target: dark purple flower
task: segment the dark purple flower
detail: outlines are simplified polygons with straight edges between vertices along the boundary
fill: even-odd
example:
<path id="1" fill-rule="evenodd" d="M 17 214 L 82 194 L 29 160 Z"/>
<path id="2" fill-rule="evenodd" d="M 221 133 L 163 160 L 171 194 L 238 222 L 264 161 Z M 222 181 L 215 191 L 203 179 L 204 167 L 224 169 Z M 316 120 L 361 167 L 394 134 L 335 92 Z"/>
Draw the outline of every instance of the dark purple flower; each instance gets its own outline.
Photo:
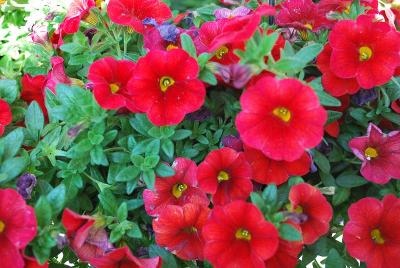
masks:
<path id="1" fill-rule="evenodd" d="M 146 247 L 139 247 L 136 251 L 136 256 L 139 257 L 144 257 L 148 255 L 149 253 L 149 249 Z"/>
<path id="2" fill-rule="evenodd" d="M 204 121 L 211 117 L 212 115 L 211 111 L 205 107 L 202 107 L 201 109 L 195 112 L 188 114 L 186 118 L 189 120 L 194 121 Z"/>
<path id="3" fill-rule="evenodd" d="M 157 27 L 158 30 L 162 38 L 166 41 L 167 41 L 175 43 L 177 39 L 177 37 L 180 32 L 178 28 L 175 25 L 171 24 L 165 23 Z"/>
<path id="4" fill-rule="evenodd" d="M 232 86 L 237 89 L 242 89 L 248 82 L 251 78 L 252 74 L 250 67 L 246 65 L 238 64 L 224 65 L 218 64 L 217 67 L 218 74 L 220 75 L 223 81 L 227 84 Z"/>
<path id="5" fill-rule="evenodd" d="M 60 250 L 64 249 L 65 247 L 69 245 L 69 241 L 66 235 L 61 233 L 59 233 L 56 238 L 57 248 Z"/>
<path id="6" fill-rule="evenodd" d="M 223 136 L 222 143 L 224 147 L 228 147 L 233 149 L 239 152 L 242 151 L 243 151 L 243 144 L 240 138 L 237 137 L 233 135 L 229 135 L 224 137 Z"/>
<path id="7" fill-rule="evenodd" d="M 331 152 L 333 148 L 332 144 L 328 143 L 324 141 L 323 141 L 316 147 L 316 151 L 317 150 L 323 154 L 325 155 Z"/>
<path id="8" fill-rule="evenodd" d="M 294 213 L 285 211 L 281 213 L 286 217 L 286 219 L 290 220 L 295 223 L 297 224 L 301 224 L 305 223 L 308 219 L 308 216 L 306 214 L 302 213 Z"/>
<path id="9" fill-rule="evenodd" d="M 376 99 L 377 97 L 377 93 L 375 89 L 374 88 L 372 89 L 366 89 L 368 90 L 363 89 L 359 91 L 354 95 L 351 98 L 354 103 L 359 106 L 362 106 L 367 103 Z"/>
<path id="10" fill-rule="evenodd" d="M 95 28 L 92 28 L 88 29 L 84 31 L 84 35 L 88 38 L 89 43 L 91 46 L 93 37 L 97 32 L 97 29 Z"/>
<path id="11" fill-rule="evenodd" d="M 145 19 L 141 22 L 145 25 L 147 25 L 157 27 L 158 25 L 157 21 L 153 18 L 147 18 Z"/>
<path id="12" fill-rule="evenodd" d="M 28 173 L 26 173 L 18 178 L 17 183 L 17 190 L 20 195 L 25 199 L 29 199 L 31 198 L 31 194 L 37 182 L 35 175 Z"/>
<path id="13" fill-rule="evenodd" d="M 83 128 L 83 124 L 80 124 L 76 126 L 71 128 L 68 130 L 67 134 L 70 138 L 74 138 L 80 133 Z"/>

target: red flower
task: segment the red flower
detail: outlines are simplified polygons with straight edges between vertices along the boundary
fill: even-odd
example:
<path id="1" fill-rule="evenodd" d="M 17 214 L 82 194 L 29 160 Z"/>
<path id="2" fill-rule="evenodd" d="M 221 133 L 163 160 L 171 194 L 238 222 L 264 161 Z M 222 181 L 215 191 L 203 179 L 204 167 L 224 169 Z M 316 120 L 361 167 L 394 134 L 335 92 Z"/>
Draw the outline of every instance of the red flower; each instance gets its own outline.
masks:
<path id="1" fill-rule="evenodd" d="M 389 268 L 393 268 L 398 267 L 400 248 L 400 200 L 393 195 L 386 195 L 382 201 L 371 197 L 364 198 L 351 205 L 348 211 L 349 217 L 349 222 L 345 225 L 343 235 L 343 240 L 350 255 L 366 263 L 367 267 L 376 268 L 382 267 Z"/>
<path id="2" fill-rule="evenodd" d="M 331 136 L 336 138 L 339 136 L 340 132 L 340 124 L 344 121 L 343 116 L 341 118 L 325 126 L 325 132 L 329 134 Z M 347 110 L 350 105 L 350 96 L 348 95 L 344 95 L 340 97 L 337 98 L 341 101 L 341 106 L 337 107 L 324 107 L 329 110 L 338 111 L 343 113 Z"/>
<path id="3" fill-rule="evenodd" d="M 350 10 L 352 1 L 350 0 L 321 0 L 318 4 L 318 5 L 320 12 L 325 13 L 325 14 L 331 11 L 342 13 L 350 14 Z M 361 0 L 360 3 L 361 5 L 370 9 L 377 10 L 378 8 L 378 1 L 376 0 Z"/>
<path id="4" fill-rule="evenodd" d="M 23 255 L 24 263 L 25 263 L 23 267 L 26 268 L 48 268 L 49 266 L 48 262 L 47 261 L 43 264 L 41 265 L 34 257 L 30 257 L 25 255 Z"/>
<path id="5" fill-rule="evenodd" d="M 394 112 L 399 113 L 400 113 L 400 98 L 398 99 L 397 100 L 392 102 L 391 107 Z"/>
<path id="6" fill-rule="evenodd" d="M 37 230 L 37 223 L 34 209 L 26 204 L 25 200 L 13 189 L 0 189 L 0 243 L 1 247 L 0 254 L 1 266 L 6 267 L 21 268 L 25 267 L 23 258 L 20 252 L 20 250 L 25 248 L 30 241 L 36 236 Z"/>
<path id="7" fill-rule="evenodd" d="M 215 206 L 208 221 L 203 228 L 203 236 L 205 241 L 204 254 L 205 258 L 216 268 L 227 267 L 250 267 L 261 268 L 265 267 L 264 261 L 272 257 L 275 253 L 278 247 L 279 240 L 277 231 L 273 224 L 265 220 L 264 216 L 255 205 L 241 201 L 235 201 L 224 206 Z"/>
<path id="8" fill-rule="evenodd" d="M 187 204 L 181 207 L 173 205 L 169 205 L 162 210 L 157 218 L 153 220 L 153 227 L 157 244 L 166 248 L 180 258 L 184 260 L 203 260 L 203 253 L 204 241 L 201 235 L 202 229 L 208 218 L 210 210 L 209 208 L 196 204 Z"/>
<path id="9" fill-rule="evenodd" d="M 267 75 L 248 88 L 242 95 L 240 100 L 242 109 L 236 119 L 236 125 L 241 138 L 245 144 L 253 148 L 260 150 L 268 157 L 275 160 L 293 161 L 298 159 L 303 155 L 305 150 L 317 146 L 322 141 L 324 124 L 327 118 L 327 113 L 321 106 L 317 96 L 311 88 L 303 84 L 299 81 L 291 78 L 280 80 L 274 78 Z"/>
<path id="10" fill-rule="evenodd" d="M 219 20 L 217 21 L 209 21 L 204 23 L 200 28 L 197 35 L 193 38 L 198 52 L 200 54 L 204 52 L 215 53 L 215 56 L 210 60 L 224 64 L 231 64 L 239 62 L 239 58 L 234 52 L 234 50 L 239 49 L 244 50 L 244 41 L 239 42 L 235 40 L 233 43 L 217 44 L 220 46 L 216 48 L 213 47 L 215 42 L 219 42 L 219 37 L 223 32 L 223 26 L 226 24 L 227 20 Z"/>
<path id="11" fill-rule="evenodd" d="M 188 203 L 195 203 L 204 206 L 208 206 L 210 202 L 206 194 L 201 189 L 197 188 L 197 167 L 194 161 L 184 158 L 176 158 L 172 166 L 175 171 L 175 175 L 167 178 L 156 178 L 155 186 L 155 190 L 153 191 L 146 189 L 143 193 L 143 197 L 146 211 L 149 215 L 153 216 L 157 215 L 169 205 L 177 205 L 181 206 Z"/>
<path id="12" fill-rule="evenodd" d="M 72 249 L 77 255 L 81 261 L 87 262 L 93 258 L 97 258 L 103 256 L 112 246 L 108 241 L 108 236 L 106 232 L 103 228 L 99 228 L 94 226 L 95 222 L 95 218 L 90 216 L 80 215 L 68 209 L 65 209 L 62 216 L 62 223 L 67 231 L 67 236 L 70 242 L 70 245 Z"/>
<path id="13" fill-rule="evenodd" d="M 251 168 L 242 153 L 237 152 L 230 148 L 226 147 L 221 149 L 211 151 L 199 166 L 197 174 L 200 188 L 206 192 L 212 194 L 212 201 L 214 205 L 223 205 L 235 200 L 246 200 L 249 196 L 253 188 L 251 180 Z"/>
<path id="14" fill-rule="evenodd" d="M 374 17 L 363 15 L 358 17 L 356 21 L 348 20 L 344 20 L 337 22 L 329 36 L 329 42 L 332 48 L 330 64 L 330 68 L 335 75 L 341 78 L 355 78 L 360 86 L 367 89 L 384 84 L 390 80 L 399 64 L 400 60 L 400 35 L 385 22 L 374 21 Z"/>
<path id="15" fill-rule="evenodd" d="M 244 153 L 247 160 L 250 164 L 252 168 L 252 179 L 259 183 L 266 184 L 274 183 L 278 185 L 285 183 L 289 178 L 291 176 L 302 176 L 308 173 L 310 169 L 311 163 L 311 159 L 308 153 L 304 152 L 300 159 L 291 162 L 283 161 L 279 161 L 273 160 L 267 157 L 260 151 L 252 148 L 248 146 L 244 146 Z"/>
<path id="16" fill-rule="evenodd" d="M 113 250 L 102 257 L 90 259 L 90 264 L 97 268 L 161 268 L 162 264 L 162 260 L 161 257 L 156 257 L 148 259 L 140 259 L 134 256 L 133 256 L 131 252 L 127 246 Z"/>
<path id="17" fill-rule="evenodd" d="M 28 74 L 24 74 L 21 80 L 22 88 L 21 95 L 21 99 L 25 100 L 28 104 L 32 102 L 32 101 L 36 101 L 42 109 L 43 113 L 47 115 L 47 110 L 45 104 L 45 87 L 47 79 L 46 75 L 38 75 L 33 77 Z"/>
<path id="18" fill-rule="evenodd" d="M 136 110 L 133 104 L 130 100 L 128 94 L 127 86 L 129 79 L 133 76 L 136 65 L 134 62 L 127 60 L 117 60 L 111 57 L 106 57 L 96 61 L 89 67 L 88 78 L 93 84 L 93 93 L 96 100 L 103 109 L 118 109 L 127 106 L 127 108 L 133 112 L 137 111 Z"/>
<path id="19" fill-rule="evenodd" d="M 328 27 L 331 22 L 318 10 L 318 5 L 311 0 L 287 0 L 281 3 L 281 8 L 276 18 L 276 22 L 278 26 L 285 27 L 291 27 L 295 28 L 299 30 L 308 30 L 317 31 L 324 27 Z"/>
<path id="20" fill-rule="evenodd" d="M 147 55 L 139 59 L 134 75 L 128 84 L 128 91 L 132 95 L 131 99 L 139 111 L 146 113 L 150 121 L 157 126 L 170 125 L 175 125 L 181 122 L 186 114 L 196 111 L 203 105 L 206 93 L 204 85 L 198 78 L 199 71 L 199 67 L 195 59 L 191 58 L 188 53 L 181 49 L 173 49 L 168 51 L 154 50 L 150 51 Z"/>
<path id="21" fill-rule="evenodd" d="M 349 145 L 350 148 L 357 157 L 362 160 L 362 164 L 360 172 L 365 179 L 380 184 L 385 184 L 392 178 L 400 179 L 400 170 L 398 167 L 398 163 L 400 163 L 400 131 L 393 131 L 388 134 L 384 134 L 378 127 L 371 123 L 368 128 L 367 136 L 358 137 L 350 140 Z"/>
<path id="22" fill-rule="evenodd" d="M 8 103 L 2 99 L 0 99 L 0 135 L 1 137 L 4 133 L 5 127 L 11 123 L 12 121 L 12 115 L 10 107 Z"/>
<path id="23" fill-rule="evenodd" d="M 135 31 L 140 33 L 144 33 L 145 26 L 142 21 L 148 18 L 152 18 L 156 20 L 156 22 L 160 24 L 172 17 L 172 13 L 167 4 L 166 4 L 159 0 L 110 0 L 108 5 L 107 10 L 108 15 L 113 22 L 119 24 L 127 26 L 131 26 Z"/>
<path id="24" fill-rule="evenodd" d="M 64 63 L 64 59 L 61 57 L 56 56 L 58 57 L 52 57 L 51 60 L 52 69 L 48 72 L 47 77 L 47 81 L 45 87 L 45 88 L 49 88 L 53 93 L 55 93 L 56 87 L 58 84 L 62 84 L 71 85 L 72 81 L 71 80 L 65 73 Z"/>
<path id="25" fill-rule="evenodd" d="M 280 237 L 278 249 L 272 258 L 268 259 L 265 263 L 265 268 L 295 268 L 299 259 L 298 255 L 302 250 L 303 246 L 303 242 L 293 241 L 288 241 L 281 238 Z M 300 226 L 292 224 L 300 233 L 301 231 Z"/>
<path id="26" fill-rule="evenodd" d="M 327 44 L 317 58 L 317 65 L 319 69 L 322 73 L 322 77 L 321 81 L 324 88 L 329 93 L 333 96 L 342 96 L 348 94 L 355 94 L 360 90 L 360 86 L 355 78 L 341 78 L 335 75 L 332 71 L 330 67 L 332 49 L 329 44 Z"/>
<path id="27" fill-rule="evenodd" d="M 318 189 L 306 183 L 301 183 L 292 187 L 289 193 L 290 204 L 288 207 L 290 213 L 298 214 L 302 214 L 304 220 L 299 224 L 301 228 L 303 237 L 304 244 L 309 245 L 314 243 L 320 237 L 328 232 L 333 213 L 332 207 L 326 199 Z"/>
<path id="28" fill-rule="evenodd" d="M 66 16 L 64 20 L 60 25 L 59 28 L 63 33 L 67 34 L 71 34 L 76 33 L 79 29 L 80 22 L 82 19 L 94 25 L 97 23 L 96 17 L 90 13 L 91 9 L 96 6 L 94 0 L 73 0 L 69 8 Z"/>

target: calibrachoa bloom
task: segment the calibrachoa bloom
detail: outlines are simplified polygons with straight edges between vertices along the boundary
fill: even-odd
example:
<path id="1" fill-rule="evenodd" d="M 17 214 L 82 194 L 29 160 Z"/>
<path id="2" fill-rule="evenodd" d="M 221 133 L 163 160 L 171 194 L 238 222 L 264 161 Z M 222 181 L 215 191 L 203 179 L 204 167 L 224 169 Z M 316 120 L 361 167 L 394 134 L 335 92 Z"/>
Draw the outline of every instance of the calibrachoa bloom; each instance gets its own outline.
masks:
<path id="1" fill-rule="evenodd" d="M 400 170 L 398 167 L 398 163 L 400 163 L 400 131 L 394 131 L 387 134 L 384 134 L 378 127 L 371 123 L 368 128 L 367 136 L 358 137 L 350 140 L 349 145 L 350 148 L 357 157 L 362 160 L 361 173 L 364 178 L 375 183 L 383 184 L 388 182 L 392 178 L 400 179 Z"/>
<path id="2" fill-rule="evenodd" d="M 120 248 L 116 249 L 109 252 L 103 256 L 98 258 L 94 258 L 90 260 L 90 264 L 97 268 L 157 268 L 162 268 L 162 261 L 161 257 L 157 257 L 146 259 L 141 259 L 134 256 L 133 255 L 130 250 L 127 246 Z"/>
<path id="3" fill-rule="evenodd" d="M 330 45 L 326 44 L 324 48 L 317 58 L 317 65 L 322 74 L 321 82 L 325 90 L 334 96 L 342 96 L 348 94 L 354 94 L 360 90 L 360 86 L 355 78 L 341 78 L 335 75 L 332 71 L 330 67 L 332 49 Z"/>
<path id="4" fill-rule="evenodd" d="M 146 113 L 150 121 L 157 126 L 170 125 L 174 125 L 181 122 L 186 114 L 196 111 L 203 105 L 206 93 L 204 84 L 198 79 L 199 67 L 195 59 L 191 58 L 188 53 L 181 49 L 173 49 L 168 51 L 154 50 L 150 51 L 147 55 L 139 59 L 134 75 L 128 84 L 128 90 L 132 100 L 139 111 Z"/>
<path id="5" fill-rule="evenodd" d="M 290 213 L 297 214 L 302 218 L 301 222 L 298 222 L 302 232 L 304 245 L 305 244 L 309 245 L 314 243 L 320 237 L 328 232 L 333 213 L 332 207 L 326 199 L 318 189 L 306 183 L 301 183 L 294 186 L 290 189 L 289 196 L 290 204 L 287 206 Z"/>
<path id="6" fill-rule="evenodd" d="M 329 41 L 332 51 L 330 63 L 330 68 L 335 75 L 341 78 L 355 78 L 360 86 L 366 89 L 384 84 L 390 80 L 399 64 L 400 60 L 400 35 L 385 22 L 375 21 L 373 17 L 364 15 L 358 17 L 356 21 L 350 20 L 344 20 L 337 22 L 329 36 Z"/>
<path id="7" fill-rule="evenodd" d="M 264 261 L 272 257 L 277 250 L 279 242 L 278 231 L 270 222 L 266 221 L 260 210 L 253 204 L 242 201 L 235 201 L 224 206 L 216 206 L 211 213 L 209 220 L 203 228 L 203 235 L 205 242 L 204 253 L 205 257 L 215 268 L 230 267 L 265 267 Z"/>
<path id="8" fill-rule="evenodd" d="M 153 216 L 158 214 L 165 209 L 166 206 L 171 205 L 183 205 L 189 203 L 195 203 L 207 207 L 210 202 L 205 193 L 199 188 L 197 188 L 197 167 L 194 161 L 184 158 L 176 158 L 172 166 L 175 172 L 175 175 L 165 178 L 156 178 L 155 187 L 154 191 L 147 189 L 143 191 L 143 197 L 146 211 L 149 215 Z"/>
<path id="9" fill-rule="evenodd" d="M 93 93 L 96 100 L 103 109 L 116 109 L 126 107 L 132 112 L 136 111 L 132 102 L 129 98 L 127 86 L 128 82 L 133 75 L 136 65 L 134 62 L 127 60 L 117 60 L 111 57 L 106 57 L 96 61 L 89 67 L 88 78 L 93 84 Z"/>
<path id="10" fill-rule="evenodd" d="M 186 260 L 203 260 L 203 253 L 204 241 L 201 235 L 202 229 L 208 218 L 210 209 L 204 206 L 196 204 L 187 204 L 182 206 L 169 205 L 162 210 L 157 218 L 153 220 L 153 229 L 155 233 L 155 239 L 158 245 L 166 248 L 180 258 Z"/>
<path id="11" fill-rule="evenodd" d="M 9 105 L 5 100 L 1 99 L 0 100 L 0 135 L 1 137 L 4 133 L 5 127 L 11 123 L 12 121 L 12 115 L 11 110 Z"/>
<path id="12" fill-rule="evenodd" d="M 348 211 L 349 217 L 349 222 L 345 225 L 343 235 L 343 240 L 350 255 L 366 263 L 367 267 L 376 268 L 393 268 L 398 267 L 398 262 L 400 250 L 400 220 L 399 216 L 400 210 L 400 200 L 393 195 L 386 195 L 382 201 L 370 197 L 364 198 L 351 205 Z"/>
<path id="13" fill-rule="evenodd" d="M 167 4 L 164 3 L 160 0 L 110 0 L 107 8 L 107 12 L 111 20 L 115 23 L 123 25 L 132 27 L 135 31 L 140 33 L 144 33 L 145 27 L 143 20 L 150 18 L 154 18 L 158 24 L 162 23 L 172 17 L 172 13 Z"/>
<path id="14" fill-rule="evenodd" d="M 277 185 L 284 183 L 288 180 L 290 176 L 301 176 L 306 174 L 309 172 L 311 164 L 311 159 L 308 153 L 305 152 L 299 159 L 291 162 L 283 161 L 278 161 L 271 159 L 267 157 L 260 151 L 252 148 L 248 146 L 244 146 L 244 153 L 248 162 L 249 162 L 252 168 L 252 179 L 259 183 L 266 184 L 274 183 Z"/>
<path id="15" fill-rule="evenodd" d="M 226 147 L 221 149 L 211 151 L 199 166 L 198 171 L 198 180 L 200 188 L 206 192 L 212 194 L 212 201 L 214 205 L 221 205 L 226 204 L 234 200 L 246 200 L 249 196 L 253 188 L 251 180 L 251 168 L 243 154 Z"/>
<path id="16" fill-rule="evenodd" d="M 304 154 L 304 150 L 317 146 L 322 139 L 324 127 L 327 117 L 326 111 L 322 108 L 316 95 L 310 87 L 303 84 L 299 81 L 291 78 L 280 80 L 269 76 L 265 76 L 257 81 L 254 85 L 249 86 L 243 94 L 240 99 L 242 110 L 238 115 L 236 119 L 236 126 L 244 143 L 249 146 L 260 150 L 268 157 L 275 160 L 293 161 L 298 159 Z"/>
<path id="17" fill-rule="evenodd" d="M 59 27 L 63 32 L 67 34 L 71 34 L 75 33 L 79 30 L 80 20 L 84 20 L 94 25 L 97 23 L 97 18 L 90 11 L 95 5 L 95 0 L 73 0 L 69 8 L 66 16 L 64 20 Z"/>
<path id="18" fill-rule="evenodd" d="M 279 245 L 277 250 L 273 257 L 265 261 L 265 268 L 295 268 L 299 260 L 299 255 L 303 247 L 303 243 L 298 241 L 288 241 L 281 238 L 279 240 Z M 301 231 L 299 225 L 293 225 L 300 233 Z"/>
<path id="19" fill-rule="evenodd" d="M 22 88 L 21 95 L 21 99 L 25 100 L 28 103 L 32 103 L 30 102 L 35 101 L 38 103 L 42 110 L 44 114 L 47 114 L 47 110 L 45 106 L 45 87 L 47 79 L 47 75 L 39 75 L 32 77 L 32 76 L 28 74 L 24 74 L 21 80 Z"/>
<path id="20" fill-rule="evenodd" d="M 71 248 L 82 261 L 89 261 L 93 258 L 97 258 L 103 256 L 108 250 L 112 249 L 112 245 L 108 241 L 108 236 L 106 232 L 103 228 L 95 226 L 95 218 L 90 216 L 80 215 L 68 209 L 65 209 L 62 216 L 62 223 L 67 231 L 67 236 L 69 240 Z"/>
<path id="21" fill-rule="evenodd" d="M 37 232 L 37 223 L 34 209 L 26 204 L 24 199 L 13 189 L 0 189 L 0 242 L 1 248 L 0 253 L 1 267 L 10 267 L 21 268 L 25 267 L 23 257 L 20 252 L 20 250 L 25 248 L 30 241 L 34 238 Z"/>
<path id="22" fill-rule="evenodd" d="M 317 31 L 324 27 L 328 27 L 330 23 L 327 19 L 318 9 L 318 5 L 311 0 L 286 0 L 280 5 L 281 9 L 276 17 L 277 25 L 285 27 L 291 27 L 295 28 L 299 30 L 308 30 Z"/>

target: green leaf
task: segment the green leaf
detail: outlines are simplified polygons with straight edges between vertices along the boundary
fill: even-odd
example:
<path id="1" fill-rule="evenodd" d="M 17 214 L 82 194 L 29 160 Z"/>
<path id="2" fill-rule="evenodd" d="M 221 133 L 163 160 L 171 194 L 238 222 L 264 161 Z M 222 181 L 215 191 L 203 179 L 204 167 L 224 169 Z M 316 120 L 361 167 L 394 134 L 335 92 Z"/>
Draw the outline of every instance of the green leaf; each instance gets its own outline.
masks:
<path id="1" fill-rule="evenodd" d="M 127 204 L 126 202 L 122 202 L 117 211 L 117 215 L 118 221 L 122 222 L 127 219 L 128 213 Z"/>
<path id="2" fill-rule="evenodd" d="M 25 115 L 25 124 L 29 132 L 36 142 L 37 141 L 39 140 L 39 135 L 44 126 L 44 117 L 42 111 L 40 107 L 36 101 L 33 101 L 29 106 Z"/>
<path id="3" fill-rule="evenodd" d="M 178 268 L 177 262 L 176 261 L 174 257 L 170 252 L 165 249 L 160 247 L 161 246 L 156 245 L 152 244 L 154 245 L 150 245 L 149 250 L 149 256 L 152 257 L 161 257 L 163 261 L 163 268 Z"/>
<path id="4" fill-rule="evenodd" d="M 35 212 L 37 219 L 38 224 L 40 227 L 44 227 L 49 225 L 51 223 L 52 211 L 51 207 L 49 202 L 45 196 L 41 196 L 37 202 L 35 206 Z"/>
<path id="5" fill-rule="evenodd" d="M 144 167 L 148 169 L 152 169 L 153 168 L 157 165 L 160 160 L 160 157 L 157 155 L 149 155 L 151 156 L 146 156 L 144 160 Z"/>
<path id="6" fill-rule="evenodd" d="M 55 215 L 57 215 L 63 209 L 65 201 L 66 201 L 66 188 L 64 184 L 60 184 L 55 188 L 47 195 L 47 199 L 49 202 L 52 208 L 54 216 Z"/>
<path id="7" fill-rule="evenodd" d="M 174 144 L 171 140 L 167 139 L 168 140 L 163 140 L 161 146 L 161 151 L 167 156 L 169 160 L 173 160 L 172 159 L 174 155 Z"/>
<path id="8" fill-rule="evenodd" d="M 266 203 L 264 199 L 262 198 L 260 194 L 256 192 L 252 192 L 250 195 L 251 202 L 255 205 L 264 213 L 267 211 Z"/>
<path id="9" fill-rule="evenodd" d="M 176 130 L 174 135 L 172 137 L 173 140 L 176 141 L 182 140 L 187 138 L 191 136 L 192 132 L 191 130 L 181 129 L 180 130 Z"/>
<path id="10" fill-rule="evenodd" d="M 295 57 L 304 63 L 307 63 L 311 61 L 318 56 L 318 54 L 322 51 L 323 47 L 323 45 L 318 43 L 314 43 L 312 44 L 311 44 L 302 48 L 299 52 L 297 52 Z"/>
<path id="11" fill-rule="evenodd" d="M 156 174 L 160 177 L 169 177 L 174 175 L 175 173 L 174 169 L 168 165 L 164 163 L 159 163 L 156 168 L 155 170 Z"/>
<path id="12" fill-rule="evenodd" d="M 110 237 L 110 241 L 111 243 L 115 243 L 119 241 L 125 233 L 125 229 L 121 227 L 120 226 L 119 224 L 118 226 L 111 231 Z"/>
<path id="13" fill-rule="evenodd" d="M 184 33 L 180 35 L 181 43 L 183 49 L 188 52 L 191 57 L 196 58 L 197 58 L 196 49 L 192 39 L 188 34 Z"/>
<path id="14" fill-rule="evenodd" d="M 116 181 L 120 182 L 124 182 L 131 181 L 135 179 L 136 179 L 140 172 L 140 169 L 134 166 L 129 166 L 122 169 L 115 178 Z"/>
<path id="15" fill-rule="evenodd" d="M 267 205 L 273 207 L 277 202 L 278 197 L 278 193 L 277 186 L 274 184 L 270 184 L 263 190 L 262 195 L 262 197 Z"/>
<path id="16" fill-rule="evenodd" d="M 349 199 L 351 193 L 350 189 L 346 188 L 338 187 L 335 189 L 335 193 L 332 199 L 332 202 L 333 206 L 337 206 L 343 203 Z"/>
<path id="17" fill-rule="evenodd" d="M 105 211 L 106 211 L 108 215 L 114 215 L 116 212 L 118 208 L 118 206 L 117 201 L 112 193 L 109 189 L 104 189 L 98 196 L 100 203 Z"/>
<path id="18" fill-rule="evenodd" d="M 4 139 L 3 137 L 4 145 L 4 151 L 2 159 L 6 159 L 11 158 L 16 155 L 17 151 L 18 152 L 22 145 L 24 138 L 23 128 L 18 128 L 10 132 Z"/>
<path id="19" fill-rule="evenodd" d="M 328 256 L 325 261 L 325 267 L 328 268 L 344 268 L 346 267 L 345 263 L 343 259 L 336 250 L 337 249 L 331 248 L 333 249 L 330 249 Z"/>
<path id="20" fill-rule="evenodd" d="M 329 160 L 326 158 L 327 157 L 319 152 L 320 151 L 314 150 L 314 159 L 313 159 L 316 165 L 320 168 L 322 172 L 326 173 L 330 173 L 330 165 Z"/>
<path id="21" fill-rule="evenodd" d="M 97 144 L 90 152 L 91 160 L 92 164 L 97 165 L 99 165 L 108 166 L 109 164 L 108 160 L 106 156 L 102 147 L 98 145 Z"/>
<path id="22" fill-rule="evenodd" d="M 210 85 L 217 85 L 218 82 L 216 76 L 207 68 L 205 68 L 200 72 L 199 79 L 206 83 Z"/>
<path id="23" fill-rule="evenodd" d="M 302 240 L 302 236 L 300 232 L 294 227 L 290 224 L 283 223 L 285 224 L 281 224 L 279 230 L 279 234 L 282 239 L 289 241 L 300 241 Z"/>
<path id="24" fill-rule="evenodd" d="M 155 174 L 153 170 L 148 170 L 143 172 L 143 177 L 142 175 L 143 180 L 148 188 L 150 189 L 154 189 L 155 179 Z"/>
<path id="25" fill-rule="evenodd" d="M 11 104 L 12 103 L 16 100 L 18 93 L 18 86 L 16 81 L 14 80 L 0 80 L 0 98 Z"/>
<path id="26" fill-rule="evenodd" d="M 79 44 L 75 43 L 66 43 L 68 44 L 64 44 L 59 48 L 63 51 L 73 55 L 81 53 L 87 49 L 83 46 Z"/>
<path id="27" fill-rule="evenodd" d="M 26 159 L 23 157 L 16 157 L 14 158 L 10 158 L 3 162 L 0 168 L 0 173 L 1 173 L 8 175 L 2 179 L 4 180 L 0 180 L 0 184 L 11 180 L 15 178 L 23 172 L 28 164 Z"/>
<path id="28" fill-rule="evenodd" d="M 351 188 L 358 187 L 364 185 L 368 183 L 363 177 L 356 175 L 348 174 L 350 175 L 340 175 L 340 176 L 336 178 L 336 183 L 340 186 L 346 188 Z"/>
<path id="29" fill-rule="evenodd" d="M 132 238 L 136 238 L 139 239 L 143 237 L 143 235 L 140 228 L 137 223 L 130 222 L 132 223 L 132 227 L 131 228 L 127 233 L 128 236 Z"/>

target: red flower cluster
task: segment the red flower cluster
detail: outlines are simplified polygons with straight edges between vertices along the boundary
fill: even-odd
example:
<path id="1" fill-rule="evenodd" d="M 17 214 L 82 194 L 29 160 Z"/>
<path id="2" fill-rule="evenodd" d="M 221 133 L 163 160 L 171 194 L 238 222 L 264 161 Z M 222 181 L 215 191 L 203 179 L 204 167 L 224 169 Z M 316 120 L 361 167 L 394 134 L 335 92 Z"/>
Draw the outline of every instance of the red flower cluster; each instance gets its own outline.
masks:
<path id="1" fill-rule="evenodd" d="M 345 94 L 355 94 L 360 88 L 369 89 L 387 83 L 393 76 L 397 67 L 400 65 L 400 35 L 385 22 L 375 21 L 372 16 L 363 15 L 358 17 L 356 21 L 350 20 L 342 20 L 335 24 L 329 36 L 329 42 L 324 49 L 318 58 L 318 66 L 323 74 L 322 81 L 324 88 L 334 96 L 341 96 Z"/>
<path id="2" fill-rule="evenodd" d="M 371 197 L 364 198 L 351 205 L 348 211 L 349 216 L 349 220 L 344 228 L 343 236 L 343 240 L 350 255 L 366 263 L 368 267 L 376 268 L 381 267 L 393 268 L 398 267 L 398 263 L 400 248 L 400 220 L 399 216 L 400 210 L 400 200 L 393 195 L 386 195 L 382 201 Z"/>
<path id="3" fill-rule="evenodd" d="M 169 9 L 168 5 L 159 0 L 110 0 L 107 8 L 107 12 L 112 22 L 131 27 L 135 31 L 140 33 L 144 33 L 145 27 L 143 20 L 150 18 L 155 19 L 157 23 L 161 23 L 171 18 L 172 16 L 171 10 Z"/>
<path id="4" fill-rule="evenodd" d="M 0 243 L 1 247 L 0 254 L 1 266 L 6 267 L 25 268 L 25 262 L 20 252 L 24 250 L 28 243 L 35 237 L 37 230 L 37 223 L 34 209 L 26 204 L 25 200 L 13 189 L 0 189 Z"/>

